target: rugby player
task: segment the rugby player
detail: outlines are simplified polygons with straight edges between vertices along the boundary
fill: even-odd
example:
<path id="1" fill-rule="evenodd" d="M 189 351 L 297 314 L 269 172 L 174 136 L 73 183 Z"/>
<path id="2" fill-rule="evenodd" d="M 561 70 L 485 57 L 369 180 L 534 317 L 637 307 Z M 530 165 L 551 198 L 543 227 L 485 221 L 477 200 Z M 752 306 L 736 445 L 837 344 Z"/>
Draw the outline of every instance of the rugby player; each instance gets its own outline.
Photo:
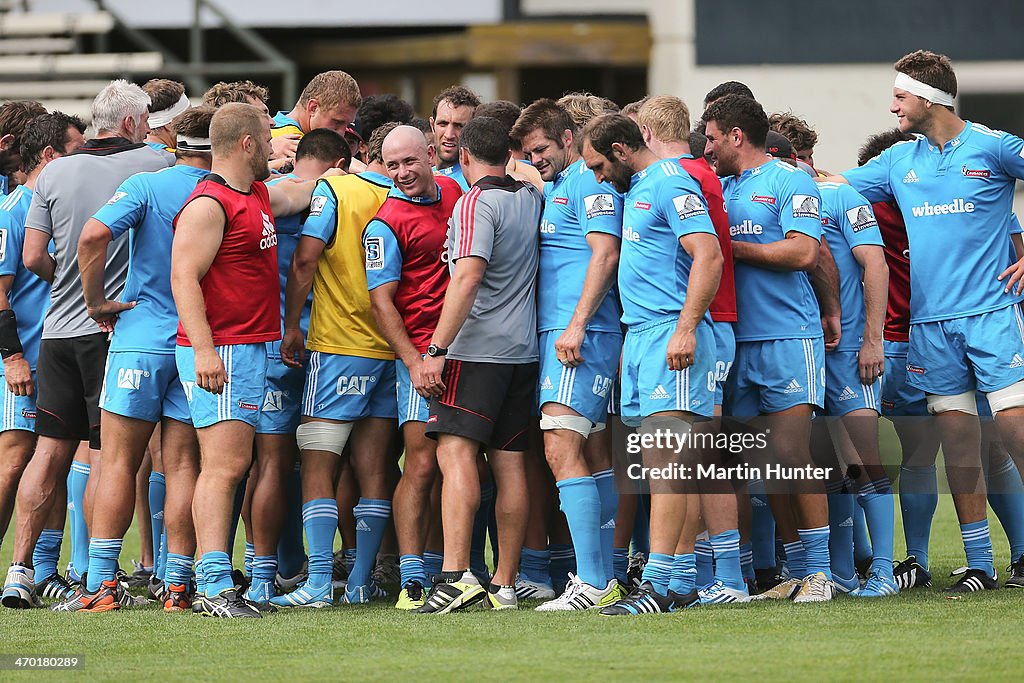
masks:
<path id="1" fill-rule="evenodd" d="M 442 476 L 442 513 L 445 547 L 443 568 L 419 613 L 448 613 L 485 599 L 491 609 L 515 609 L 518 605 L 514 587 L 528 512 L 524 459 L 537 372 L 536 299 L 538 260 L 537 232 L 544 200 L 533 185 L 515 180 L 505 173 L 512 146 L 503 125 L 496 119 L 481 116 L 470 121 L 460 133 L 459 162 L 465 177 L 474 187 L 454 207 L 447 253 L 451 278 L 440 317 L 423 362 L 422 383 L 431 400 L 426 434 L 438 439 L 437 456 Z M 480 484 L 476 455 L 485 448 L 498 491 L 495 506 L 498 528 L 499 561 L 486 591 L 469 567 L 473 519 L 480 504 Z"/>
<path id="2" fill-rule="evenodd" d="M 796 116 L 791 112 L 775 113 L 769 116 L 769 129 L 782 135 L 791 143 L 796 159 L 805 163 L 814 168 L 813 152 L 818 140 L 817 133 L 808 125 L 806 121 Z"/>
<path id="3" fill-rule="evenodd" d="M 328 128 L 342 135 L 356 118 L 361 99 L 359 87 L 355 79 L 345 72 L 336 70 L 321 73 L 316 76 L 306 85 L 293 108 L 289 112 L 279 111 L 274 117 L 273 136 L 292 135 L 301 136 L 315 128 Z"/>
<path id="4" fill-rule="evenodd" d="M 20 138 L 25 128 L 35 117 L 46 113 L 46 109 L 38 102 L 31 100 L 16 100 L 3 103 L 0 107 L 0 196 L 7 196 L 16 186 L 25 182 L 26 173 L 23 171 L 20 154 Z"/>
<path id="5" fill-rule="evenodd" d="M 2 420 L 0 424 L 0 450 L 4 455 L 4 464 L 0 471 L 0 542 L 6 532 L 13 512 L 18 483 L 35 447 L 36 387 L 35 373 L 44 315 L 49 304 L 49 283 L 29 271 L 22 262 L 22 247 L 25 237 L 25 221 L 36 182 L 43 168 L 52 161 L 74 151 L 84 143 L 84 124 L 75 117 L 55 112 L 36 116 L 20 134 L 19 157 L 26 173 L 25 183 L 15 187 L 0 206 L 0 353 L 3 357 L 2 372 L 4 376 Z M 40 538 L 35 571 L 40 579 L 36 588 L 37 595 L 62 598 L 70 593 L 70 587 L 57 572 L 56 565 L 63 533 L 65 511 L 62 505 L 55 505 Z"/>
<path id="6" fill-rule="evenodd" d="M 151 99 L 149 110 L 150 131 L 145 140 L 146 144 L 159 151 L 164 151 L 173 154 L 176 141 L 175 132 L 170 124 L 175 117 L 192 106 L 185 93 L 185 87 L 182 83 L 166 79 L 151 79 L 141 87 Z"/>
<path id="7" fill-rule="evenodd" d="M 466 87 L 454 85 L 441 91 L 434 99 L 432 114 L 429 119 L 435 142 L 436 160 L 435 172 L 455 179 L 463 191 L 469 191 L 469 185 L 462 172 L 460 162 L 459 141 L 462 129 L 473 117 L 475 109 L 480 103 L 478 95 Z"/>

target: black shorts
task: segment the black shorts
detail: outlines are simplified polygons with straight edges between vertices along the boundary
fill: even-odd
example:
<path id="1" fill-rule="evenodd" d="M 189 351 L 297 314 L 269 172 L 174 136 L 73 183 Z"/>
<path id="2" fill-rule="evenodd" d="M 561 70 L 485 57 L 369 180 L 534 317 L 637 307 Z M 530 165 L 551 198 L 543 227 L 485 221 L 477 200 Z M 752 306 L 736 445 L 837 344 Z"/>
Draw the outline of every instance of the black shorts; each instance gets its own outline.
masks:
<path id="1" fill-rule="evenodd" d="M 99 400 L 104 378 L 109 341 L 107 333 L 102 332 L 79 337 L 58 339 L 45 339 L 41 341 L 37 366 L 38 397 L 37 404 L 36 433 L 41 436 L 79 441 L 88 440 L 92 449 L 100 449 L 100 417 Z"/>
<path id="2" fill-rule="evenodd" d="M 490 448 L 511 451 L 526 451 L 529 443 L 528 432 L 531 416 L 531 409 L 536 400 L 536 387 L 538 363 L 516 364 L 484 363 L 448 359 L 442 374 L 445 391 L 441 398 L 431 400 L 426 435 L 436 439 L 439 433 L 452 434 L 472 439 Z"/>

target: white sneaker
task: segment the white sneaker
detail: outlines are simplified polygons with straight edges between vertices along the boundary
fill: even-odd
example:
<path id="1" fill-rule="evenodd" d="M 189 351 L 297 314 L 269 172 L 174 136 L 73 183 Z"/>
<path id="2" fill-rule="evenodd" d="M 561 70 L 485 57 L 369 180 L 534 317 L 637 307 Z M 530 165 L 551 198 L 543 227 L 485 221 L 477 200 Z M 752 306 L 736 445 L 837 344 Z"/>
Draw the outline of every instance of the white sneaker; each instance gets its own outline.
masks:
<path id="1" fill-rule="evenodd" d="M 34 569 L 19 565 L 11 565 L 7 574 L 0 601 L 4 607 L 19 609 L 42 608 L 42 603 L 35 591 L 34 576 Z"/>
<path id="2" fill-rule="evenodd" d="M 831 580 L 828 579 L 823 572 L 817 572 L 806 577 L 803 581 L 799 590 L 792 602 L 799 603 L 826 602 L 832 600 L 835 594 L 835 588 Z"/>
<path id="3" fill-rule="evenodd" d="M 748 602 L 751 598 L 748 591 L 745 586 L 742 590 L 726 587 L 722 581 L 717 580 L 705 588 L 698 591 L 699 605 L 707 605 L 737 603 L 741 603 Z"/>
<path id="4" fill-rule="evenodd" d="M 535 611 L 571 611 L 584 610 L 607 606 L 616 600 L 619 596 L 617 580 L 613 579 L 605 587 L 600 589 L 583 582 L 575 575 L 570 573 L 566 588 L 562 595 L 555 599 L 544 603 L 535 608 Z"/>
<path id="5" fill-rule="evenodd" d="M 758 594 L 750 597 L 750 600 L 758 601 L 765 600 L 790 600 L 800 589 L 803 583 L 798 579 L 792 578 L 788 578 L 777 585 Z"/>
<path id="6" fill-rule="evenodd" d="M 555 598 L 555 593 L 551 585 L 537 582 L 529 581 L 517 577 L 515 585 L 515 593 L 517 598 L 521 600 L 532 599 L 540 599 L 549 600 Z"/>

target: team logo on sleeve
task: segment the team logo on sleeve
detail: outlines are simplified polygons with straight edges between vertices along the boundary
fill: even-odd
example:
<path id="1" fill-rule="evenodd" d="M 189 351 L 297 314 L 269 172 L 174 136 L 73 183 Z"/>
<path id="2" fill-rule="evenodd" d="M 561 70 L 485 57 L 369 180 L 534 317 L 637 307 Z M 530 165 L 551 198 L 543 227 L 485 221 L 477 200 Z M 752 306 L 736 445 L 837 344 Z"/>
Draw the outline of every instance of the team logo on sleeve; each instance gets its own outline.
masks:
<path id="1" fill-rule="evenodd" d="M 854 232 L 858 232 L 867 228 L 877 227 L 877 222 L 869 206 L 865 205 L 861 205 L 847 210 L 846 214 Z"/>
<path id="2" fill-rule="evenodd" d="M 687 194 L 678 196 L 673 198 L 673 204 L 680 220 L 684 220 L 693 217 L 703 215 L 707 215 L 707 211 L 700 197 L 695 194 Z"/>
<path id="3" fill-rule="evenodd" d="M 369 237 L 364 240 L 365 256 L 365 268 L 367 271 L 376 270 L 382 270 L 384 266 L 384 243 L 382 237 Z"/>
<path id="4" fill-rule="evenodd" d="M 108 201 L 106 205 L 112 205 L 116 203 L 121 199 L 127 196 L 127 193 L 122 191 L 116 191 Z"/>
<path id="5" fill-rule="evenodd" d="M 316 196 L 313 196 L 310 205 L 309 215 L 312 217 L 316 217 L 320 216 L 327 202 L 327 197 L 320 195 Z"/>
<path id="6" fill-rule="evenodd" d="M 584 205 L 587 219 L 592 219 L 599 216 L 611 216 L 615 214 L 613 199 L 612 193 L 600 193 L 591 195 L 584 196 Z"/>
<path id="7" fill-rule="evenodd" d="M 792 202 L 792 214 L 794 218 L 809 218 L 820 219 L 819 198 L 814 196 L 799 194 L 794 194 Z"/>

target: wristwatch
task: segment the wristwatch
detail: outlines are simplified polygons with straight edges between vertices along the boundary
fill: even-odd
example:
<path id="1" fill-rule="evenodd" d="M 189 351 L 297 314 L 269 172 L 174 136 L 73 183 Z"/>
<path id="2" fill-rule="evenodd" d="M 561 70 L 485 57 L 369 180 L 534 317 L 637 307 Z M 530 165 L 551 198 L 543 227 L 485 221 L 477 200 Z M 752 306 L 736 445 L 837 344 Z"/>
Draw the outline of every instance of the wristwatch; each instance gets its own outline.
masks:
<path id="1" fill-rule="evenodd" d="M 430 344 L 426 350 L 426 355 L 433 357 L 444 357 L 448 353 L 448 349 L 440 347 L 435 344 Z"/>

